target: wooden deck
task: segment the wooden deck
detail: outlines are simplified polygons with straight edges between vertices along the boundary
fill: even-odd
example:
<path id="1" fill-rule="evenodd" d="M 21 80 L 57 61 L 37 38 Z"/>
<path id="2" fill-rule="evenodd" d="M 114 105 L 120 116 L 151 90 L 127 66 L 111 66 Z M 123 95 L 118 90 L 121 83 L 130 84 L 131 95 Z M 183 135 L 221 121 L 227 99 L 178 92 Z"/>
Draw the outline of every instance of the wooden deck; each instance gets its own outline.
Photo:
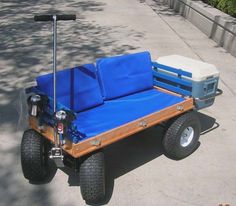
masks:
<path id="1" fill-rule="evenodd" d="M 162 110 L 148 115 L 133 121 L 121 126 L 105 132 L 76 144 L 74 144 L 70 141 L 66 139 L 66 143 L 63 147 L 63 150 L 68 153 L 72 156 L 76 158 L 80 157 L 94 151 L 104 147 L 118 141 L 128 137 L 136 133 L 170 119 L 183 113 L 194 108 L 193 98 L 184 98 L 186 99 L 182 102 L 166 108 Z M 38 127 L 37 119 L 33 117 L 29 117 L 29 126 L 33 129 L 41 133 L 41 134 L 52 142 L 54 142 L 54 129 L 49 126 L 45 126 L 42 128 Z M 154 87 L 163 92 L 169 93 L 180 96 L 179 95 L 169 91 Z"/>

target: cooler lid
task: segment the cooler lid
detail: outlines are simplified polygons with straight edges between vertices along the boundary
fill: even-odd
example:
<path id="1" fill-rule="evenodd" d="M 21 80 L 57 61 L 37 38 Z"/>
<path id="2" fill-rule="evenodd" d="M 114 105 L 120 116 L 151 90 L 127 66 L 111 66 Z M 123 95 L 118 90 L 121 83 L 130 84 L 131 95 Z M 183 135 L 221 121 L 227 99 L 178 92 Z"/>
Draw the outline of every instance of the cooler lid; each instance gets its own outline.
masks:
<path id="1" fill-rule="evenodd" d="M 168 56 L 159 57 L 156 62 L 158 63 L 186 71 L 191 72 L 192 74 L 192 80 L 195 81 L 200 81 L 204 80 L 209 77 L 214 76 L 212 77 L 217 77 L 219 76 L 219 72 L 217 68 L 214 65 L 200 61 L 196 60 L 186 57 L 178 55 L 172 55 Z"/>

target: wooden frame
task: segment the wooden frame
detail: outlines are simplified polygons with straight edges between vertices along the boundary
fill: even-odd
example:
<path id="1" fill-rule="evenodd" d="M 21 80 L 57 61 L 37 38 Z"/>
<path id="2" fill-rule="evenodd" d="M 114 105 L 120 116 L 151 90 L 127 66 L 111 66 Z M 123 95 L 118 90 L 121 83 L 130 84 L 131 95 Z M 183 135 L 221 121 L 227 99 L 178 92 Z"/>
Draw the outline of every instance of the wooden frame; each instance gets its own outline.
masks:
<path id="1" fill-rule="evenodd" d="M 120 140 L 128 137 L 143 130 L 158 124 L 181 114 L 185 112 L 194 108 L 194 103 L 192 98 L 188 98 L 186 97 L 184 101 L 176 104 L 172 106 L 166 108 L 162 110 L 145 116 L 113 129 L 105 132 L 76 144 L 74 144 L 70 141 L 68 139 L 63 147 L 63 150 L 72 156 L 76 158 L 80 157 L 87 154 L 104 147 Z M 29 117 L 29 127 L 37 131 L 52 142 L 54 142 L 54 129 L 49 126 L 38 127 L 37 119 L 33 117 Z M 163 91 L 162 92 L 170 93 L 174 95 L 181 96 L 177 94 L 167 90 L 156 87 L 153 88 Z"/>

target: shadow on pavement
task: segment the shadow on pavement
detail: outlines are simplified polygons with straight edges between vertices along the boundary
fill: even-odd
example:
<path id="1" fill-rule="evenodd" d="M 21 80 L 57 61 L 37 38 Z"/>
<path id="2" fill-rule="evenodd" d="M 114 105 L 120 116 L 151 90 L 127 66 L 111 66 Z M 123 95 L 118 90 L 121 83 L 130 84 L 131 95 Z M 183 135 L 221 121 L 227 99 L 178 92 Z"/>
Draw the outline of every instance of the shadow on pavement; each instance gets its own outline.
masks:
<path id="1" fill-rule="evenodd" d="M 54 161 L 50 159 L 49 158 L 48 165 L 48 170 L 49 168 L 48 174 L 43 182 L 37 182 L 29 181 L 30 184 L 37 185 L 41 185 L 50 183 L 56 174 L 57 170 L 57 167 Z"/>
<path id="2" fill-rule="evenodd" d="M 107 204 L 112 196 L 114 185 L 115 179 L 120 177 L 160 156 L 164 153 L 161 142 L 165 131 L 163 127 L 159 126 L 155 126 L 132 136 L 128 138 L 113 144 L 105 148 L 105 152 L 107 173 L 107 196 L 105 201 L 99 205 Z M 219 125 L 215 120 L 215 119 L 205 114 L 198 112 L 198 113 L 202 128 L 201 135 L 203 135 L 217 128 Z M 74 186 L 79 186 L 78 177 L 79 174 L 70 169 L 64 170 L 68 175 L 68 181 L 69 185 Z M 200 145 L 200 141 L 196 149 L 197 150 Z"/>
<path id="3" fill-rule="evenodd" d="M 32 188 L 27 187 L 28 182 L 23 176 L 20 165 L 20 148 L 16 143 L 15 146 L 8 147 L 0 149 L 0 156 L 5 158 L 1 159 L 0 168 L 0 204 L 1 206 L 14 205 L 18 206 L 19 205 L 24 205 L 26 204 L 24 200 L 25 197 L 28 196 L 30 197 L 27 202 L 27 205 L 34 205 L 40 202 L 40 205 L 52 205 L 49 194 L 51 192 L 46 188 L 39 185 Z"/>
<path id="4" fill-rule="evenodd" d="M 35 23 L 32 18 L 35 14 L 58 13 L 72 13 L 77 15 L 77 21 L 73 22 L 58 22 L 58 68 L 64 68 L 96 61 L 95 59 L 103 56 L 123 54 L 138 48 L 128 44 L 121 44 L 115 33 L 122 33 L 123 27 L 117 27 L 101 26 L 95 22 L 90 20 L 86 17 L 87 13 L 96 12 L 96 15 L 103 11 L 105 4 L 94 1 L 77 1 L 69 0 L 65 2 L 60 1 L 56 3 L 46 0 L 24 1 L 9 1 L 1 0 L 0 17 L 0 22 L 1 26 L 0 35 L 0 76 L 0 129 L 7 135 L 0 134 L 0 154 L 3 159 L 0 164 L 0 205 L 54 205 L 50 198 L 50 191 L 48 187 L 44 185 L 30 186 L 23 176 L 21 171 L 20 160 L 20 143 L 22 128 L 16 131 L 18 121 L 17 106 L 19 102 L 19 96 L 26 83 L 34 80 L 37 75 L 51 71 L 52 63 L 51 55 L 52 51 L 51 27 L 50 23 Z M 142 34 L 130 29 L 130 36 L 139 35 L 141 40 Z M 76 177 L 71 177 L 70 182 L 76 182 Z"/>
<path id="5" fill-rule="evenodd" d="M 108 195 L 106 203 L 108 202 L 112 195 L 114 184 L 114 180 L 127 173 L 147 163 L 163 154 L 162 146 L 161 145 L 161 141 L 163 134 L 163 128 L 157 126 L 148 129 L 121 141 L 111 145 L 105 149 L 107 167 L 108 169 L 107 171 L 109 179 L 108 191 Z"/>
<path id="6" fill-rule="evenodd" d="M 201 135 L 203 135 L 207 133 L 213 131 L 211 130 L 217 129 L 220 125 L 220 124 L 216 122 L 216 119 L 200 112 L 198 112 L 198 114 L 201 124 Z"/>
<path id="7" fill-rule="evenodd" d="M 20 90 L 25 87 L 26 83 L 33 81 L 40 74 L 52 71 L 52 39 L 51 26 L 49 22 L 34 22 L 32 17 L 36 14 L 55 13 L 75 13 L 77 16 L 77 20 L 68 22 L 58 22 L 58 69 L 71 67 L 85 63 L 94 62 L 99 57 L 126 53 L 137 48 L 131 45 L 119 43 L 114 34 L 119 33 L 122 27 L 116 27 L 102 26 L 86 19 L 84 14 L 88 12 L 94 12 L 98 13 L 103 11 L 105 4 L 94 1 L 78 2 L 70 0 L 65 3 L 58 3 L 57 7 L 49 1 L 21 1 L 20 5 L 17 1 L 3 1 L 1 4 L 0 21 L 1 25 L 0 36 L 0 60 L 1 68 L 0 72 L 1 76 L 0 83 L 0 124 L 11 124 L 15 126 L 17 122 L 16 111 L 15 105 L 17 104 Z M 138 35 L 134 31 L 130 31 L 132 35 Z"/>
<path id="8" fill-rule="evenodd" d="M 75 13 L 77 16 L 77 21 L 64 24 L 63 22 L 59 23 L 58 34 L 58 67 L 63 68 L 90 62 L 94 62 L 96 58 L 104 56 L 122 54 L 138 48 L 128 44 L 120 44 L 117 38 L 112 34 L 122 31 L 122 27 L 111 27 L 101 26 L 93 22 L 86 19 L 84 13 L 89 12 L 102 12 L 105 4 L 92 1 L 80 2 L 69 0 L 64 3 L 60 3 L 57 10 L 52 2 L 47 0 L 39 1 L 9 1 L 1 0 L 0 19 L 1 26 L 0 35 L 0 62 L 1 66 L 0 71 L 1 76 L 0 83 L 0 127 L 5 130 L 5 124 L 12 128 L 11 136 L 8 136 L 7 142 L 12 142 L 6 146 L 6 137 L 1 135 L 0 154 L 3 158 L 0 164 L 0 193 L 1 205 L 54 205 L 50 198 L 50 191 L 46 186 L 40 185 L 29 188 L 27 182 L 23 177 L 20 165 L 19 139 L 16 140 L 14 134 L 18 118 L 16 106 L 19 100 L 19 94 L 26 82 L 33 81 L 36 76 L 42 73 L 51 72 L 51 28 L 49 23 L 37 23 L 33 22 L 33 14 L 60 13 L 60 9 L 64 13 Z M 108 196 L 105 203 L 108 203 L 112 195 L 115 179 L 139 167 L 163 154 L 161 146 L 161 139 L 164 130 L 160 127 L 153 127 L 124 140 L 110 146 L 105 149 L 108 172 Z M 205 115 L 201 115 L 203 126 L 203 132 L 210 131 L 216 120 Z M 69 176 L 68 182 L 70 186 L 75 186 L 79 185 L 77 174 L 68 169 L 66 172 Z M 139 35 L 140 42 L 144 34 L 136 33 L 130 30 L 130 35 Z M 169 11 L 162 10 L 168 14 Z"/>
<path id="9" fill-rule="evenodd" d="M 106 170 L 107 178 L 106 182 L 107 196 L 105 201 L 99 205 L 107 204 L 112 196 L 114 185 L 115 179 L 147 163 L 163 154 L 163 151 L 161 145 L 161 141 L 164 131 L 162 127 L 155 126 L 132 136 L 128 138 L 113 144 L 109 146 L 104 149 L 106 161 Z M 68 184 L 71 186 L 79 186 L 79 182 L 78 173 L 71 169 L 67 168 L 62 169 L 68 176 Z"/>

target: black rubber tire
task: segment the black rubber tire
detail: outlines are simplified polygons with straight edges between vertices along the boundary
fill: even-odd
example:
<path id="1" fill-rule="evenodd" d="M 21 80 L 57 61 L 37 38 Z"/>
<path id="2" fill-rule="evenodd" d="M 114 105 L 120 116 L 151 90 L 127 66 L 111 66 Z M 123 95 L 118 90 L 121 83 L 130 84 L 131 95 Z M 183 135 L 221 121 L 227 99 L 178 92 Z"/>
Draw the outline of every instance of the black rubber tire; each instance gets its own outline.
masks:
<path id="1" fill-rule="evenodd" d="M 166 156 L 167 156 L 173 159 L 179 160 L 184 158 L 188 156 L 194 152 L 200 143 L 198 142 L 201 130 L 201 126 L 199 118 L 196 112 L 192 111 L 184 114 L 180 116 L 173 120 L 171 120 L 166 132 L 162 141 L 163 146 Z M 192 127 L 194 131 L 194 133 L 192 141 L 187 146 L 183 147 L 180 143 L 180 139 L 183 132 L 187 127 Z"/>
<path id="2" fill-rule="evenodd" d="M 83 159 L 81 164 L 80 167 L 80 173 L 79 177 L 80 181 L 80 185 L 81 193 L 83 198 L 86 202 L 88 204 L 98 204 L 104 200 L 105 198 L 105 161 L 104 154 L 101 150 L 88 156 Z"/>
<path id="3" fill-rule="evenodd" d="M 21 160 L 22 170 L 25 178 L 33 182 L 40 182 L 45 180 L 49 174 L 48 159 L 48 143 L 46 139 L 44 138 L 38 133 L 34 130 L 30 129 L 24 132 L 21 144 Z"/>

